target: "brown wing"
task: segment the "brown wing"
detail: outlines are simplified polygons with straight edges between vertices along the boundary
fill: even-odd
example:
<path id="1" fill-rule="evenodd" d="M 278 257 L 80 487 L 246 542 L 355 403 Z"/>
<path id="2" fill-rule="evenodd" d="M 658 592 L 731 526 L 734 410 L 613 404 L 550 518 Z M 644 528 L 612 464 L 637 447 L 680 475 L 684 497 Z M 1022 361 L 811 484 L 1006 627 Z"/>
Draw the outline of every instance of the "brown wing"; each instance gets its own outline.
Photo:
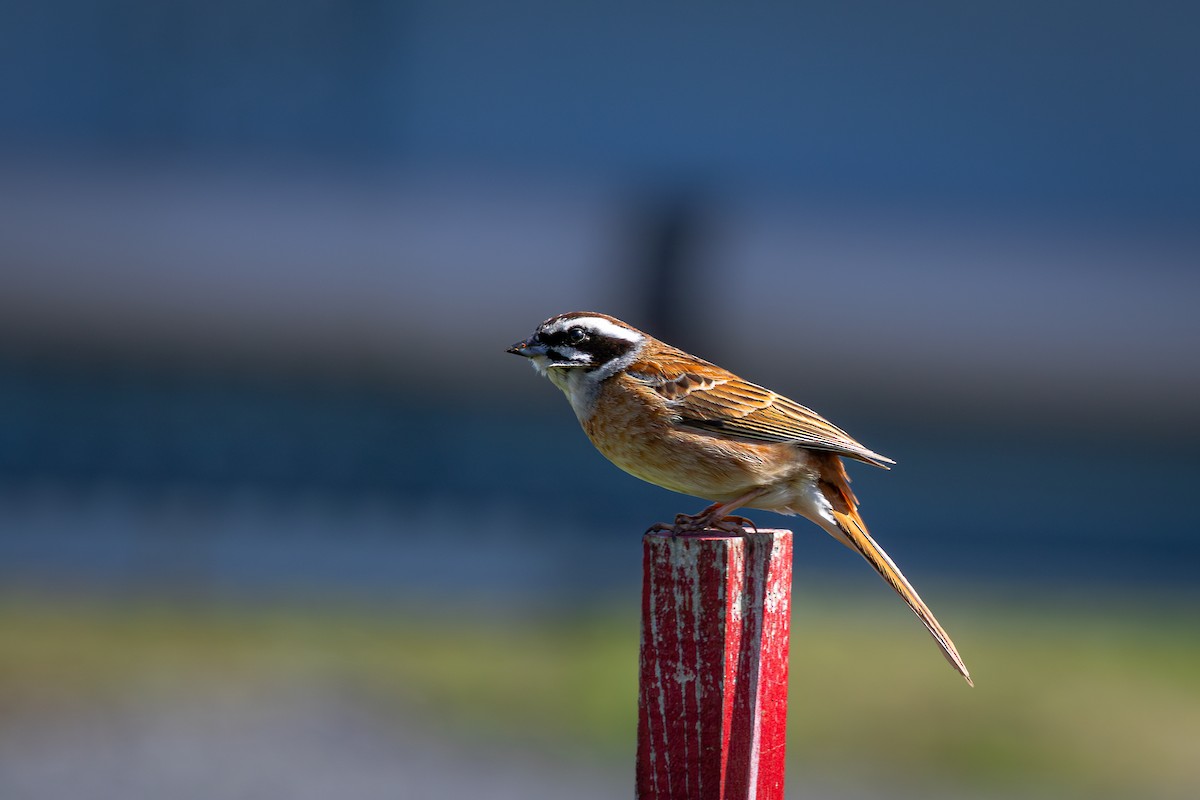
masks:
<path id="1" fill-rule="evenodd" d="M 651 361 L 640 361 L 630 366 L 627 372 L 663 397 L 684 425 L 728 436 L 761 441 L 790 443 L 811 449 L 829 451 L 885 468 L 894 461 L 868 449 L 815 412 L 761 386 L 748 382 L 721 368 L 670 348 L 665 348 Z"/>

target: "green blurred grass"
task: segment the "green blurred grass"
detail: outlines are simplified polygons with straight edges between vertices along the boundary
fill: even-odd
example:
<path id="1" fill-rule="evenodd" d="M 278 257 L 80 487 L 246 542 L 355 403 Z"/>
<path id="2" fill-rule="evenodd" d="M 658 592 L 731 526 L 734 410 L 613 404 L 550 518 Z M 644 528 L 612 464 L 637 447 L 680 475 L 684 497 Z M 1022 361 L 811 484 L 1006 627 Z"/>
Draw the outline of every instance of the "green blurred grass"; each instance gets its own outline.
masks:
<path id="1" fill-rule="evenodd" d="M 793 630 L 789 748 L 794 776 L 805 772 L 823 780 L 852 775 L 856 782 L 908 792 L 1001 792 L 1098 797 L 1200 797 L 1200 636 L 1188 605 L 1167 616 L 1153 607 L 1102 611 L 1048 601 L 999 611 L 996 604 L 940 601 L 949 626 L 978 682 L 971 690 L 942 662 L 933 645 L 902 608 L 892 615 L 869 603 L 831 608 L 827 595 L 797 596 Z M 250 687 L 285 682 L 332 681 L 364 692 L 381 707 L 446 733 L 631 759 L 636 716 L 637 610 L 633 606 L 554 619 L 451 615 L 423 622 L 400 607 L 363 613 L 362 609 L 259 609 L 63 601 L 24 597 L 0 601 L 0 709 L 60 709 L 101 702 L 165 683 L 185 690 L 199 682 Z"/>

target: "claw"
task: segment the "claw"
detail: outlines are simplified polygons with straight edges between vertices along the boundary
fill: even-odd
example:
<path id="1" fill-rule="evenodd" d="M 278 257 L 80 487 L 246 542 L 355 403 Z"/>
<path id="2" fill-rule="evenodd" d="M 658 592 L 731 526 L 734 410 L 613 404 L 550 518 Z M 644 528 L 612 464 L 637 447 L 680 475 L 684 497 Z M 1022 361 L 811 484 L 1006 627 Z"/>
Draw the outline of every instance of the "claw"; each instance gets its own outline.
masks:
<path id="1" fill-rule="evenodd" d="M 713 506 L 695 515 L 677 514 L 673 523 L 656 523 L 647 529 L 646 533 L 667 532 L 673 535 L 701 534 L 707 530 L 714 530 L 726 533 L 748 534 L 750 528 L 757 534 L 758 528 L 749 518 L 735 515 L 727 515 L 716 519 L 711 512 L 720 506 Z"/>
<path id="2" fill-rule="evenodd" d="M 710 527 L 729 533 L 739 533 L 744 535 L 749 533 L 748 529 L 752 529 L 755 533 L 759 532 L 757 526 L 749 519 L 745 517 L 733 515 L 729 515 L 710 523 Z"/>

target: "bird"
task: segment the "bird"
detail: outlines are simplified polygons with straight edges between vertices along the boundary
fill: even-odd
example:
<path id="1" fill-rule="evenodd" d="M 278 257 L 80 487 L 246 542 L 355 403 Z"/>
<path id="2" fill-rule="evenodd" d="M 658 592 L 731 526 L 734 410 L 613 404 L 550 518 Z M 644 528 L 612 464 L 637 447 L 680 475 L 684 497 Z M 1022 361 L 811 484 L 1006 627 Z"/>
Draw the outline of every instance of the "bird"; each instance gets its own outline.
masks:
<path id="1" fill-rule="evenodd" d="M 871 536 L 859 513 L 843 457 L 886 469 L 897 462 L 868 448 L 812 410 L 784 396 L 664 342 L 611 315 L 577 311 L 556 315 L 540 324 L 532 334 L 506 351 L 529 359 L 536 370 L 563 391 L 590 442 L 617 467 L 645 481 L 673 491 L 711 501 L 711 505 L 696 514 L 676 516 L 674 523 L 653 525 L 651 529 L 685 536 L 709 529 L 743 533 L 751 521 L 730 513 L 743 507 L 805 517 L 865 559 L 923 623 L 952 667 L 973 687 L 972 678 L 953 641 L 897 565 Z"/>

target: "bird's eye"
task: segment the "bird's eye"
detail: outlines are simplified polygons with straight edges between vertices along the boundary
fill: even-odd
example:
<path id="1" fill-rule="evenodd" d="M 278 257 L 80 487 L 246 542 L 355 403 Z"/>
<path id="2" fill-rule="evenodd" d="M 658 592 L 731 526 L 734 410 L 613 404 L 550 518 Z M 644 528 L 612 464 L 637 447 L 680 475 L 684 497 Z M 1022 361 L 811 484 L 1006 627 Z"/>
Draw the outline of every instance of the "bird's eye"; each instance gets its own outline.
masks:
<path id="1" fill-rule="evenodd" d="M 577 345 L 584 341 L 587 337 L 586 331 L 580 327 L 573 327 L 568 331 L 567 338 L 568 343 L 572 345 Z"/>

